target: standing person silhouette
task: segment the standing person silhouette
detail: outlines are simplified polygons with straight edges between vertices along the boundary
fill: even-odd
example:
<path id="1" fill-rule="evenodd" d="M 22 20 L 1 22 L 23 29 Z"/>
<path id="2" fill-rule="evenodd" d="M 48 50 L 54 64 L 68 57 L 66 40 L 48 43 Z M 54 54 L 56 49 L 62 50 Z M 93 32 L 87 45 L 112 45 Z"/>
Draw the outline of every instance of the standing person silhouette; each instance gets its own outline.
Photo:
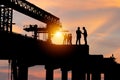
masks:
<path id="1" fill-rule="evenodd" d="M 79 41 L 79 45 L 81 45 L 81 41 L 79 40 L 81 40 L 81 36 L 82 32 L 81 31 L 79 26 L 76 31 L 76 36 L 77 34 L 76 41 L 76 46 Z"/>
<path id="2" fill-rule="evenodd" d="M 67 44 L 67 39 L 68 35 L 65 33 L 64 35 L 63 44 Z"/>
<path id="3" fill-rule="evenodd" d="M 83 33 L 85 44 L 86 46 L 87 44 L 87 34 L 88 36 L 87 31 L 85 28 L 85 27 L 83 27 Z"/>
<path id="4" fill-rule="evenodd" d="M 69 36 L 70 40 L 68 41 L 70 41 L 70 45 L 72 45 L 72 34 L 70 32 Z"/>
<path id="5" fill-rule="evenodd" d="M 72 34 L 70 32 L 68 35 L 68 44 L 71 45 L 72 45 Z"/>

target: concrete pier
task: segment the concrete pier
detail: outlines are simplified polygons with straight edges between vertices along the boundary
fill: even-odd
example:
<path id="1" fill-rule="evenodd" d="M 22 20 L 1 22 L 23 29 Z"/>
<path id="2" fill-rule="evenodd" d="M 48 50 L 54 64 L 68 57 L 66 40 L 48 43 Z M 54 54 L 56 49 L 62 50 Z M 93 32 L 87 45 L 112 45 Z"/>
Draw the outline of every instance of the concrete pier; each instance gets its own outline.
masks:
<path id="1" fill-rule="evenodd" d="M 101 80 L 101 73 L 97 72 L 93 72 L 92 75 L 92 80 Z"/>
<path id="2" fill-rule="evenodd" d="M 28 68 L 37 65 L 45 65 L 46 73 L 46 80 L 53 80 L 53 71 L 60 68 L 61 70 L 61 79 L 64 80 L 68 80 L 68 76 L 67 75 L 70 70 L 72 71 L 72 80 L 90 80 L 90 73 L 92 76 L 92 80 L 101 80 L 101 78 L 100 74 L 103 73 L 105 77 L 104 80 L 113 80 L 117 77 L 119 79 L 120 79 L 117 73 L 116 72 L 120 73 L 119 66 L 120 68 L 120 64 L 116 63 L 113 58 L 104 58 L 103 55 L 90 55 L 89 52 L 89 45 L 58 45 L 43 43 L 41 45 L 41 41 L 34 40 L 34 39 L 26 37 L 16 34 L 9 34 L 5 32 L 0 32 L 1 39 L 0 40 L 0 49 L 1 47 L 0 55 L 0 59 L 3 60 L 9 60 L 11 61 L 11 65 L 12 75 L 13 80 L 28 80 Z M 32 54 L 26 55 L 23 53 L 32 53 L 30 52 L 35 52 Z M 87 78 L 86 76 L 87 73 Z"/>
<path id="3" fill-rule="evenodd" d="M 28 67 L 23 65 L 24 66 L 19 66 L 18 73 L 18 80 L 28 80 Z"/>
<path id="4" fill-rule="evenodd" d="M 62 74 L 61 72 L 62 76 L 62 80 L 68 80 L 68 71 L 65 69 L 61 69 Z"/>
<path id="5" fill-rule="evenodd" d="M 53 71 L 54 69 L 52 67 L 48 66 L 45 67 L 46 71 L 46 80 L 53 80 Z"/>

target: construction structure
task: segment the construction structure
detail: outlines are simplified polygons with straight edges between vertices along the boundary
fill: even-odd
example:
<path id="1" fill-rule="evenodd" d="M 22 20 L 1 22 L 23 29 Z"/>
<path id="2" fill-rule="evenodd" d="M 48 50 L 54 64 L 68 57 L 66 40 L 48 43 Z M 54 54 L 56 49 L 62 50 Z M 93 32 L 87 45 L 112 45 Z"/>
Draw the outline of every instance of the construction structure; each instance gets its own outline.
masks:
<path id="1" fill-rule="evenodd" d="M 28 68 L 37 65 L 45 65 L 46 73 L 46 80 L 53 80 L 53 71 L 56 69 L 60 68 L 62 72 L 62 80 L 68 80 L 68 79 L 67 75 L 68 71 L 72 71 L 72 80 L 91 80 L 89 75 L 92 75 L 92 80 L 101 80 L 101 74 L 104 74 L 104 80 L 119 80 L 120 78 L 118 74 L 120 73 L 119 66 L 120 68 L 120 64 L 115 61 L 114 57 L 106 58 L 105 59 L 103 55 L 90 55 L 89 52 L 89 45 L 58 45 L 50 44 L 51 37 L 51 33 L 52 33 L 60 28 L 61 28 L 60 19 L 57 17 L 46 11 L 41 9 L 33 4 L 27 1 L 23 0 L 1 0 L 0 3 L 0 11 L 1 9 L 0 18 L 0 59 L 3 60 L 8 60 L 11 66 L 11 80 L 28 80 Z M 12 26 L 13 22 L 12 21 L 13 9 L 18 11 L 33 18 L 38 20 L 47 24 L 46 28 L 38 28 L 37 25 L 31 25 L 29 26 L 31 27 L 23 29 L 29 32 L 30 31 L 34 31 L 34 38 L 29 37 L 18 34 L 12 32 Z M 37 38 L 37 33 L 48 33 L 48 41 L 42 41 L 38 39 Z M 33 52 L 32 54 L 30 53 Z"/>

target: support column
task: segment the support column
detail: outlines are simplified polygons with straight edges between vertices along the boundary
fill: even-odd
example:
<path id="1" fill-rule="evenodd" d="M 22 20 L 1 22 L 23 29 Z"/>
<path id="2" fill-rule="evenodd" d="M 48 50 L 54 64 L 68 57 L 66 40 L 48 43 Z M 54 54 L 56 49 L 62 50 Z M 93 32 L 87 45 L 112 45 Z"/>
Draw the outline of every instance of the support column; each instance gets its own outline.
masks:
<path id="1" fill-rule="evenodd" d="M 90 80 L 90 73 L 87 73 L 87 80 Z"/>
<path id="2" fill-rule="evenodd" d="M 12 59 L 11 61 L 10 59 L 11 67 L 11 80 L 18 80 L 17 71 L 17 60 L 16 59 Z"/>
<path id="3" fill-rule="evenodd" d="M 49 67 L 47 67 L 46 70 L 46 80 L 53 80 L 53 69 Z"/>
<path id="4" fill-rule="evenodd" d="M 104 72 L 104 80 L 120 80 L 120 74 L 119 76 L 120 71 L 119 67 L 120 69 L 120 64 L 113 64 L 108 67 L 110 68 L 106 68 L 108 69 Z"/>
<path id="5" fill-rule="evenodd" d="M 28 67 L 24 66 L 19 66 L 18 75 L 18 80 L 28 80 Z"/>
<path id="6" fill-rule="evenodd" d="M 104 76 L 104 80 L 113 80 L 112 77 L 114 75 L 111 75 L 111 72 L 105 72 Z"/>
<path id="7" fill-rule="evenodd" d="M 61 69 L 62 73 L 62 80 L 68 80 L 68 73 L 66 69 Z"/>
<path id="8" fill-rule="evenodd" d="M 97 72 L 93 72 L 95 73 L 92 73 L 92 80 L 101 80 L 101 73 Z"/>
<path id="9" fill-rule="evenodd" d="M 72 80 L 85 80 L 85 73 L 83 69 L 82 71 L 82 67 L 80 70 L 80 67 L 76 67 L 72 69 Z"/>

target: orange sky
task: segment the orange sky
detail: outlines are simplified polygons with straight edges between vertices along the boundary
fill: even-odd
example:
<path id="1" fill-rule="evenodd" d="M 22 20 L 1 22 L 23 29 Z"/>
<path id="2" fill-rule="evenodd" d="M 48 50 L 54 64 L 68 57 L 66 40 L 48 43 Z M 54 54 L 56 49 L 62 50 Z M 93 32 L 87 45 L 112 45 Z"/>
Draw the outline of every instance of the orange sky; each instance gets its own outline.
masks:
<path id="1" fill-rule="evenodd" d="M 110 54 L 117 54 L 113 51 L 117 51 L 120 47 L 120 45 L 118 44 L 120 40 L 119 34 L 120 32 L 120 22 L 119 24 L 120 18 L 119 14 L 120 12 L 120 1 L 118 0 L 98 0 L 100 1 L 92 0 L 70 0 L 68 1 L 62 0 L 27 0 L 39 7 L 51 13 L 60 18 L 60 20 L 62 24 L 62 28 L 65 29 L 69 30 L 72 33 L 73 37 L 73 44 L 75 44 L 75 35 L 76 37 L 75 31 L 78 25 L 79 26 L 81 27 L 84 26 L 87 28 L 88 32 L 88 43 L 90 47 L 90 54 L 101 54 L 105 55 Z M 34 22 L 36 21 L 32 22 L 34 21 L 32 20 L 28 22 L 27 20 L 22 22 L 21 21 L 21 25 L 25 23 L 28 23 Z M 117 53 L 118 55 L 119 53 L 119 52 Z M 115 56 L 118 57 L 118 56 L 119 55 Z"/>
<path id="2" fill-rule="evenodd" d="M 117 61 L 120 62 L 120 43 L 119 45 L 120 38 L 119 33 L 120 35 L 120 14 L 119 16 L 120 10 L 120 0 L 27 0 L 34 4 L 43 9 L 51 13 L 60 18 L 60 20 L 62 24 L 62 28 L 65 29 L 69 30 L 72 33 L 73 37 L 73 44 L 75 44 L 75 35 L 76 37 L 75 31 L 78 26 L 82 27 L 85 26 L 88 32 L 88 43 L 90 47 L 90 54 L 101 54 L 108 57 L 112 55 L 113 53 L 115 56 Z M 22 31 L 22 28 L 24 25 L 33 24 L 35 23 L 41 25 L 41 24 L 44 25 L 44 23 L 40 23 L 40 22 L 26 16 L 18 12 L 14 11 L 14 21 L 16 24 L 14 28 L 15 33 L 16 32 L 25 34 L 27 32 Z M 29 74 L 35 76 L 33 77 L 38 77 L 36 72 L 32 74 Z M 43 76 L 44 74 L 45 73 L 41 74 Z"/>

